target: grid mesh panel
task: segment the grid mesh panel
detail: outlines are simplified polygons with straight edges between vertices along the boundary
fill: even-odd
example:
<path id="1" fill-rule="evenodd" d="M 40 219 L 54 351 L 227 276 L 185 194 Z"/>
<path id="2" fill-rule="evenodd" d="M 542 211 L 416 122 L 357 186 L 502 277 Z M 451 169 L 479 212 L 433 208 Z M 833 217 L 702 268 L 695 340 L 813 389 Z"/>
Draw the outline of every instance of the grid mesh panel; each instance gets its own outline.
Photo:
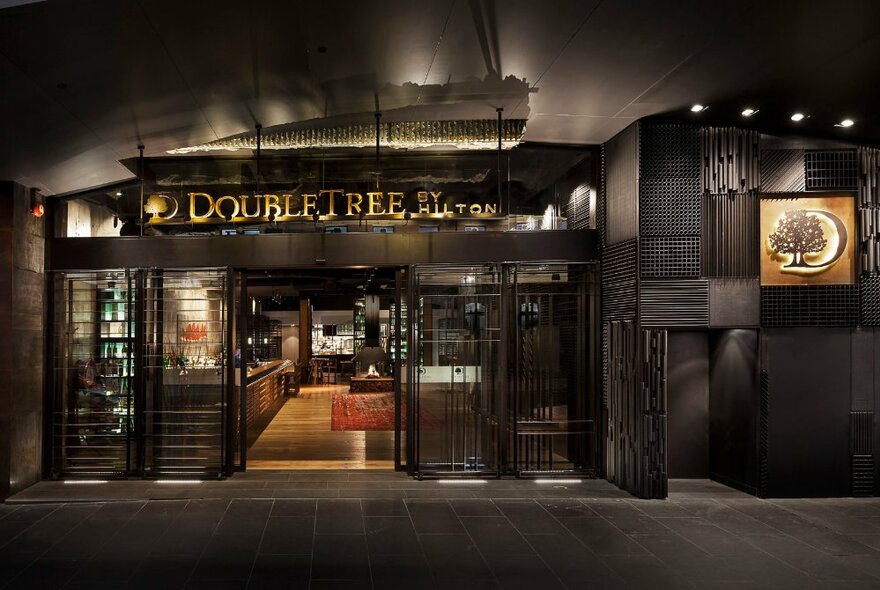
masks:
<path id="1" fill-rule="evenodd" d="M 859 292 L 858 285 L 822 285 L 820 286 L 770 286 L 761 288 L 761 322 L 763 327 L 809 326 L 853 326 L 857 324 L 859 316 Z"/>
<path id="2" fill-rule="evenodd" d="M 641 239 L 641 275 L 647 277 L 696 277 L 700 275 L 701 266 L 700 237 L 654 237 Z"/>
<path id="3" fill-rule="evenodd" d="M 699 128 L 686 125 L 670 124 L 642 124 L 640 139 L 640 174 L 641 178 L 652 177 L 684 177 L 695 176 L 699 179 L 701 168 L 701 138 Z"/>
<path id="4" fill-rule="evenodd" d="M 855 189 L 857 184 L 858 168 L 855 150 L 808 150 L 805 154 L 805 184 L 806 190 L 847 189 Z"/>
<path id="5" fill-rule="evenodd" d="M 867 326 L 880 326 L 880 275 L 874 274 L 869 275 L 864 275 L 860 277 L 860 300 L 861 324 Z"/>
<path id="6" fill-rule="evenodd" d="M 641 236 L 652 236 L 699 235 L 701 227 L 702 203 L 699 176 L 686 176 L 684 177 L 664 177 L 642 178 L 639 189 L 640 195 L 639 211 Z"/>

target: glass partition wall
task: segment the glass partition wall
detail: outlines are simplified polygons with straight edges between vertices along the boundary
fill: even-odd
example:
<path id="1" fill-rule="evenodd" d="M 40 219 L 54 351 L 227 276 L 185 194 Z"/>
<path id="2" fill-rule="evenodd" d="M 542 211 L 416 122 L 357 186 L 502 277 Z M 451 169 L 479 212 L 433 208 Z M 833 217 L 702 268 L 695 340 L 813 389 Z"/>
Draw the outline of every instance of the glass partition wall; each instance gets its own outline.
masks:
<path id="1" fill-rule="evenodd" d="M 225 270 L 174 271 L 154 269 L 55 274 L 53 295 L 52 444 L 52 476 L 149 477 L 187 475 L 220 476 L 225 463 L 224 425 L 228 390 L 227 276 Z"/>

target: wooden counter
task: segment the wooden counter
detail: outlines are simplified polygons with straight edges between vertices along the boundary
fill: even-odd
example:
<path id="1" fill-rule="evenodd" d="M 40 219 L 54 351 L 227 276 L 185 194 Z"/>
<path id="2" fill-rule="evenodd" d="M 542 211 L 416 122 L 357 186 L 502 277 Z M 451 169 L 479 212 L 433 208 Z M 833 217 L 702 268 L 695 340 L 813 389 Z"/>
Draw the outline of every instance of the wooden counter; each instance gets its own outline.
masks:
<path id="1" fill-rule="evenodd" d="M 294 364 L 288 360 L 277 360 L 269 362 L 254 369 L 248 369 L 247 399 L 246 403 L 248 434 L 248 445 L 253 442 L 272 419 L 284 403 L 283 372 Z"/>
<path id="2" fill-rule="evenodd" d="M 394 379 L 391 377 L 352 377 L 351 380 L 349 393 L 381 393 L 394 391 Z"/>

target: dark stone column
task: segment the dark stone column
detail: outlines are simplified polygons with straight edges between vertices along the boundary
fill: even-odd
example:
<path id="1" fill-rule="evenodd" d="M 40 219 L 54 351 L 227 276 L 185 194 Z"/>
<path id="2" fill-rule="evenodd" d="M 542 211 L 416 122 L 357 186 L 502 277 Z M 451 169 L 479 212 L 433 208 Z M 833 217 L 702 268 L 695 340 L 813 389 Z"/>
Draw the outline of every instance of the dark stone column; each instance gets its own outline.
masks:
<path id="1" fill-rule="evenodd" d="M 45 281 L 44 263 L 46 220 L 32 215 L 29 191 L 20 185 L 10 182 L 0 182 L 0 498 L 4 498 L 38 481 L 41 473 L 45 325 L 44 301 Z"/>

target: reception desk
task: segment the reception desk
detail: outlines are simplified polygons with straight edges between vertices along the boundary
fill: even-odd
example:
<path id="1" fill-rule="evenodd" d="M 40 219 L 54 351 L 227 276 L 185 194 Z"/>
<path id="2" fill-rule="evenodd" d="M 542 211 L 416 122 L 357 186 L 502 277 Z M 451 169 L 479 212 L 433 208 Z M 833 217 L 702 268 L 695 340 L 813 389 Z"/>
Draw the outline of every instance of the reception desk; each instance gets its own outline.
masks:
<path id="1" fill-rule="evenodd" d="M 246 417 L 248 429 L 248 444 L 252 443 L 262 432 L 284 403 L 283 373 L 294 364 L 290 361 L 282 359 L 268 362 L 254 368 L 248 368 L 247 375 L 247 384 Z"/>

